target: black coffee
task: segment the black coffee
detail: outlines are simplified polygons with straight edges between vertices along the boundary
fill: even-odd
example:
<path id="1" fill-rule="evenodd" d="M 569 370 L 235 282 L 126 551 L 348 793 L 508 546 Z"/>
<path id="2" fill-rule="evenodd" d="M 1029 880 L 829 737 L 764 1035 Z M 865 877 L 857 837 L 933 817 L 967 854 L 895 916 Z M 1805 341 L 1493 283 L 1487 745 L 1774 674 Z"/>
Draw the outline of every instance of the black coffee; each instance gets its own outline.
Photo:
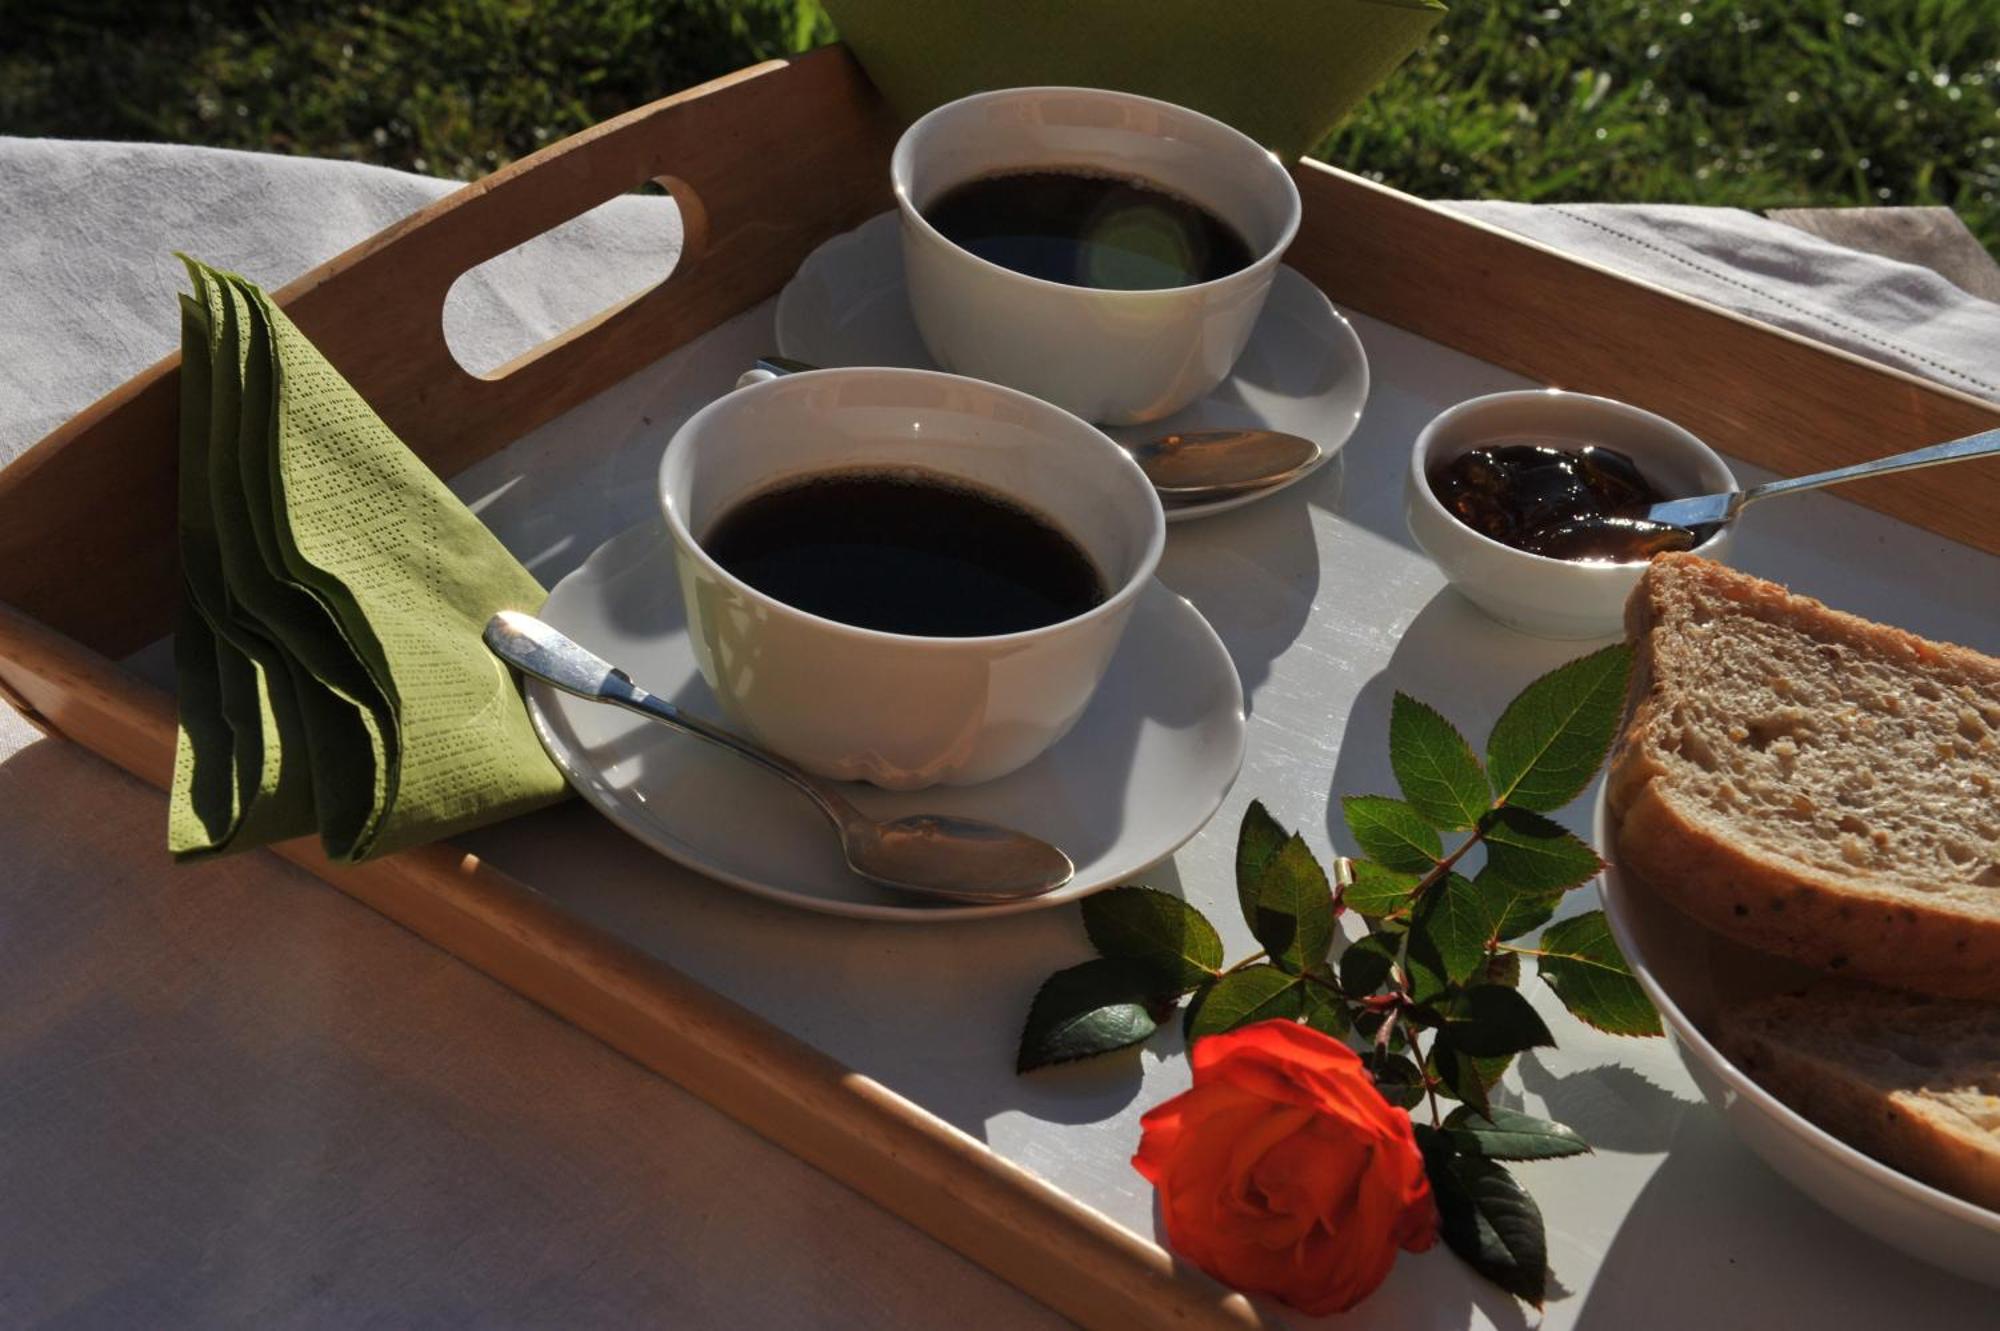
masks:
<path id="1" fill-rule="evenodd" d="M 894 633 L 946 637 L 986 636 L 1043 627 L 1082 613 L 1105 599 L 1105 587 L 1092 561 L 1072 540 L 1046 520 L 994 494 L 930 473 L 914 470 L 859 470 L 824 474 L 757 494 L 725 512 L 701 542 L 710 555 L 728 571 L 765 594 L 796 608 L 847 624 Z"/>
<path id="2" fill-rule="evenodd" d="M 1143 182 L 1105 175 L 1039 169 L 977 178 L 949 189 L 923 210 L 926 220 L 953 243 L 993 263 L 1030 276 L 1074 286 L 1120 290 L 1151 290 L 1185 286 L 1217 279 L 1247 267 L 1254 259 L 1249 246 L 1231 227 L 1196 204 Z"/>

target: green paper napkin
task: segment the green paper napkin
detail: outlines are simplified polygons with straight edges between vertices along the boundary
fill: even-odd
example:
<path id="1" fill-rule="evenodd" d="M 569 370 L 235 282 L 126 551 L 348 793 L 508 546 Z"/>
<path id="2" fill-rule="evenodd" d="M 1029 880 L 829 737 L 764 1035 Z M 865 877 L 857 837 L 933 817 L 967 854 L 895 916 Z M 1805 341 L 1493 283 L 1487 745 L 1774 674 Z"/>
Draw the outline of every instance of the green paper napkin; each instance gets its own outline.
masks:
<path id="1" fill-rule="evenodd" d="M 318 830 L 331 859 L 362 860 L 545 805 L 563 796 L 566 785 L 537 742 L 511 676 L 480 642 L 484 623 L 499 608 L 539 608 L 545 592 L 488 531 L 402 443 L 255 285 L 189 260 L 194 296 L 184 299 L 179 511 L 184 600 L 175 642 L 181 718 L 169 808 L 168 847 L 180 860 L 220 854 Z"/>
<path id="2" fill-rule="evenodd" d="M 1418 45 L 1446 11 L 1437 0 L 1084 0 L 822 0 L 842 37 L 897 112 L 908 120 L 963 95 L 994 88 L 1042 84 L 1102 87 L 1144 94 L 1190 107 L 1228 122 L 1286 158 L 1300 156 L 1321 140 Z"/>

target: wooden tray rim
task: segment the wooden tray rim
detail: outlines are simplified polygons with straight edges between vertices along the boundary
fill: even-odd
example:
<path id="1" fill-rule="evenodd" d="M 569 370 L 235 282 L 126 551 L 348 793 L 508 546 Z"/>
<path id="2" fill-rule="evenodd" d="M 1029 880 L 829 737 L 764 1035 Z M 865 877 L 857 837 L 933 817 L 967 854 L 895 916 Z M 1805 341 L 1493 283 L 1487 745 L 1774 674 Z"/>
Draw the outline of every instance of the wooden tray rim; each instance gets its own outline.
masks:
<path id="1" fill-rule="evenodd" d="M 1165 1252 L 922 1109 L 621 940 L 565 914 L 526 885 L 448 845 L 433 845 L 363 866 L 333 866 L 307 841 L 275 851 L 684 1087 L 1085 1326 L 1269 1326 L 1260 1308 L 1178 1264 Z M 1639 320 L 1686 321 L 1681 342 L 1715 339 L 1730 356 L 1749 348 L 1823 378 L 1875 416 L 1906 412 L 1931 429 L 2000 425 L 1993 404 L 1702 303 L 1324 165 L 1303 161 L 1296 170 L 1314 208 L 1291 258 L 1340 301 L 1502 366 L 1543 377 L 1547 363 L 1510 340 L 1544 316 L 1525 316 L 1486 332 L 1471 327 L 1535 283 L 1566 289 L 1577 302 L 1610 299 Z M 499 195 L 529 199 L 521 181 L 553 179 L 603 144 L 730 102 L 817 99 L 814 114 L 851 120 L 856 141 L 879 149 L 881 112 L 848 57 L 838 48 L 752 67 L 605 122 L 442 199 L 284 286 L 277 299 L 298 313 L 414 238 L 443 233 Z M 41 725 L 164 789 L 172 762 L 172 699 L 25 609 L 0 601 L 0 695 Z M 179 357 L 169 355 L 92 405 L 0 472 L 0 514 L 44 501 L 42 475 L 83 445 L 120 430 L 172 384 Z M 605 368 L 580 352 L 635 329 L 672 279 L 509 364 L 485 382 L 538 385 L 537 374 L 584 375 L 589 392 L 561 394 L 550 416 L 639 368 L 628 355 Z M 629 188 L 633 162 L 619 160 L 606 177 L 547 201 L 460 255 L 462 271 L 588 206 L 577 199 Z M 697 313 L 709 326 L 769 294 L 771 271 L 798 246 L 762 254 L 742 243 L 735 250 L 755 276 L 703 301 Z M 1479 276 L 1475 295 L 1412 296 L 1409 275 L 1411 258 Z M 1602 391 L 1623 381 L 1615 366 L 1590 365 L 1572 386 Z M 813 226 L 828 235 L 857 218 L 851 206 L 824 213 Z M 456 456 L 443 447 L 419 449 L 436 466 Z M 1623 313 L 1604 321 L 1628 345 Z M 540 422 L 523 412 L 515 437 Z"/>

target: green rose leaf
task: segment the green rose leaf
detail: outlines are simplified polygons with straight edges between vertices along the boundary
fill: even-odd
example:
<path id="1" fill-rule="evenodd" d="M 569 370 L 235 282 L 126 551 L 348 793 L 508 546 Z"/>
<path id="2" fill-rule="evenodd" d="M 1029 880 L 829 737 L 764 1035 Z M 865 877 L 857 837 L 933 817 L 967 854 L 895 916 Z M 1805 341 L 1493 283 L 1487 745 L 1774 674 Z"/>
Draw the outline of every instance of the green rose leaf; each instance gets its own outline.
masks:
<path id="1" fill-rule="evenodd" d="M 1521 959 L 1519 953 L 1502 951 L 1494 954 L 1475 976 L 1476 981 L 1485 984 L 1497 984 L 1518 987 L 1521 973 Z"/>
<path id="2" fill-rule="evenodd" d="M 1276 965 L 1295 974 L 1325 960 L 1336 929 L 1332 892 L 1326 873 L 1301 836 L 1294 834 L 1265 864 L 1259 875 L 1256 909 L 1250 923 L 1253 934 Z"/>
<path id="3" fill-rule="evenodd" d="M 1473 1070 L 1482 1088 L 1489 1093 L 1501 1080 L 1513 1063 L 1515 1055 L 1508 1055 L 1497 1057 L 1472 1057 Z"/>
<path id="4" fill-rule="evenodd" d="M 1368 997 L 1380 991 L 1389 979 L 1401 938 L 1393 934 L 1372 934 L 1349 943 L 1339 958 L 1339 983 L 1344 993 L 1354 998 Z"/>
<path id="5" fill-rule="evenodd" d="M 1559 893 L 1589 881 L 1603 870 L 1603 862 L 1592 848 L 1571 833 L 1544 816 L 1519 807 L 1503 807 L 1490 811 L 1481 821 L 1488 858 L 1480 878 L 1506 883 L 1515 893 Z"/>
<path id="6" fill-rule="evenodd" d="M 1588 785 L 1609 748 L 1621 716 L 1633 656 L 1628 645 L 1617 644 L 1565 664 L 1530 684 L 1504 711 L 1488 740 L 1488 770 L 1498 802 L 1549 813 L 1573 801 Z"/>
<path id="7" fill-rule="evenodd" d="M 1308 981 L 1301 986 L 1302 1019 L 1307 1026 L 1324 1034 L 1343 1039 L 1351 1032 L 1352 1024 L 1347 1007 L 1338 994 L 1319 983 Z"/>
<path id="8" fill-rule="evenodd" d="M 1591 1026 L 1611 1034 L 1642 1036 L 1663 1034 L 1659 1016 L 1637 982 L 1611 934 L 1603 911 L 1588 912 L 1550 926 L 1541 937 L 1539 971 L 1571 1013 Z"/>
<path id="9" fill-rule="evenodd" d="M 1455 994 L 1442 1007 L 1444 1037 L 1460 1052 L 1478 1059 L 1504 1057 L 1532 1048 L 1554 1046 L 1554 1039 L 1541 1017 L 1518 989 L 1496 984 L 1475 985 Z"/>
<path id="10" fill-rule="evenodd" d="M 1416 1003 L 1428 1003 L 1444 992 L 1451 983 L 1436 943 L 1426 932 L 1413 928 L 1409 935 L 1402 961 L 1409 997 Z"/>
<path id="11" fill-rule="evenodd" d="M 1489 1112 L 1487 1092 L 1498 1076 L 1490 1066 L 1493 1060 L 1481 1060 L 1458 1049 L 1447 1031 L 1441 1031 L 1433 1038 L 1426 1062 L 1441 1084 L 1441 1090 L 1481 1113 Z"/>
<path id="12" fill-rule="evenodd" d="M 1417 907 L 1411 929 L 1411 964 L 1437 970 L 1451 984 L 1464 983 L 1486 959 L 1488 945 L 1494 938 L 1498 921 L 1494 901 L 1472 881 L 1452 872 L 1429 889 Z"/>
<path id="13" fill-rule="evenodd" d="M 1407 908 L 1419 878 L 1418 873 L 1393 870 L 1371 860 L 1354 860 L 1349 862 L 1353 872 L 1353 880 L 1342 893 L 1342 900 L 1350 908 L 1362 915 L 1377 918 L 1396 914 Z"/>
<path id="14" fill-rule="evenodd" d="M 1149 967 L 1160 976 L 1164 986 L 1186 993 L 1216 973 L 1223 964 L 1223 945 L 1215 929 L 1199 911 L 1178 897 L 1151 888 L 1126 885 L 1086 897 L 1081 905 L 1084 925 L 1091 942 L 1102 957 L 1126 959 Z"/>
<path id="15" fill-rule="evenodd" d="M 1504 880 L 1494 879 L 1485 868 L 1473 879 L 1489 903 L 1489 909 L 1497 918 L 1493 929 L 1497 940 L 1514 939 L 1544 924 L 1553 916 L 1563 899 L 1562 891 L 1518 890 Z"/>
<path id="16" fill-rule="evenodd" d="M 1391 767 L 1406 800 L 1416 812 L 1439 830 L 1470 829 L 1491 804 L 1491 793 L 1484 772 L 1469 745 L 1447 719 L 1430 707 L 1398 691 L 1393 701 L 1389 735 Z"/>
<path id="17" fill-rule="evenodd" d="M 1289 834 L 1272 818 L 1261 802 L 1253 800 L 1246 809 L 1240 825 L 1235 865 L 1236 880 L 1241 912 L 1246 924 L 1254 928 L 1263 870 L 1286 842 Z"/>
<path id="18" fill-rule="evenodd" d="M 1350 832 L 1365 855 L 1387 869 L 1421 874 L 1430 870 L 1442 856 L 1442 846 L 1437 830 L 1409 803 L 1383 796 L 1348 796 L 1341 801 Z"/>
<path id="19" fill-rule="evenodd" d="M 1185 1028 L 1188 1043 L 1267 1019 L 1300 1017 L 1302 1008 L 1301 980 L 1271 965 L 1259 964 L 1225 975 L 1198 990 L 1187 1014 Z"/>
<path id="20" fill-rule="evenodd" d="M 1390 1103 L 1406 1109 L 1421 1103 L 1424 1098 L 1423 1074 L 1408 1057 L 1372 1048 L 1361 1054 L 1363 1065 L 1374 1080 L 1377 1088 Z"/>
<path id="21" fill-rule="evenodd" d="M 1156 972 L 1130 960 L 1099 958 L 1056 972 L 1042 985 L 1033 999 L 1017 1053 L 1017 1073 L 1105 1053 L 1140 1043 L 1151 1035 L 1158 1025 L 1152 1011 L 1173 1001 L 1174 994 L 1164 993 Z"/>
<path id="22" fill-rule="evenodd" d="M 1417 1124 L 1416 1132 L 1439 1215 L 1441 1236 L 1448 1247 L 1488 1280 L 1538 1309 L 1544 1301 L 1547 1277 L 1547 1249 L 1543 1219 L 1531 1196 L 1503 1165 L 1482 1155 L 1462 1153 L 1450 1133 Z"/>
<path id="23" fill-rule="evenodd" d="M 1483 1116 L 1462 1105 L 1447 1116 L 1442 1129 L 1458 1153 L 1500 1160 L 1529 1160 L 1555 1158 L 1587 1153 L 1591 1149 L 1581 1136 L 1568 1126 L 1510 1109 L 1492 1106 Z"/>

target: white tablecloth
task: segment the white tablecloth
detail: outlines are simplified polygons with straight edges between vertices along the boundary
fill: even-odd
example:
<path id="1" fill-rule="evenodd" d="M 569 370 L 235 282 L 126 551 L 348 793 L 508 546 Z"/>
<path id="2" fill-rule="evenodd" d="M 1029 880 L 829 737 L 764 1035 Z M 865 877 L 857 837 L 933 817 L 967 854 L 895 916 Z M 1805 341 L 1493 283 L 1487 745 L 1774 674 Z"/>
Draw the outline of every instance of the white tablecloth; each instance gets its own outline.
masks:
<path id="1" fill-rule="evenodd" d="M 304 875 L 261 855 L 170 873 L 162 862 L 158 798 L 73 747 L 44 742 L 0 711 L 0 1013 L 0 1197 L 0 1324 L 153 1325 L 422 1323 L 791 1326 L 1035 1326 L 1055 1321 L 1045 1310 L 669 1086 Z M 353 164 L 196 149 L 0 140 L 0 462 L 174 345 L 179 247 L 275 287 L 454 186 Z M 1551 243 L 1996 398 L 2000 311 L 1921 269 L 1855 254 L 1745 214 L 1722 210 L 1476 205 L 1467 210 Z M 469 366 L 487 368 L 662 275 L 679 236 L 668 204 L 628 198 L 463 281 L 446 313 L 448 336 Z"/>

